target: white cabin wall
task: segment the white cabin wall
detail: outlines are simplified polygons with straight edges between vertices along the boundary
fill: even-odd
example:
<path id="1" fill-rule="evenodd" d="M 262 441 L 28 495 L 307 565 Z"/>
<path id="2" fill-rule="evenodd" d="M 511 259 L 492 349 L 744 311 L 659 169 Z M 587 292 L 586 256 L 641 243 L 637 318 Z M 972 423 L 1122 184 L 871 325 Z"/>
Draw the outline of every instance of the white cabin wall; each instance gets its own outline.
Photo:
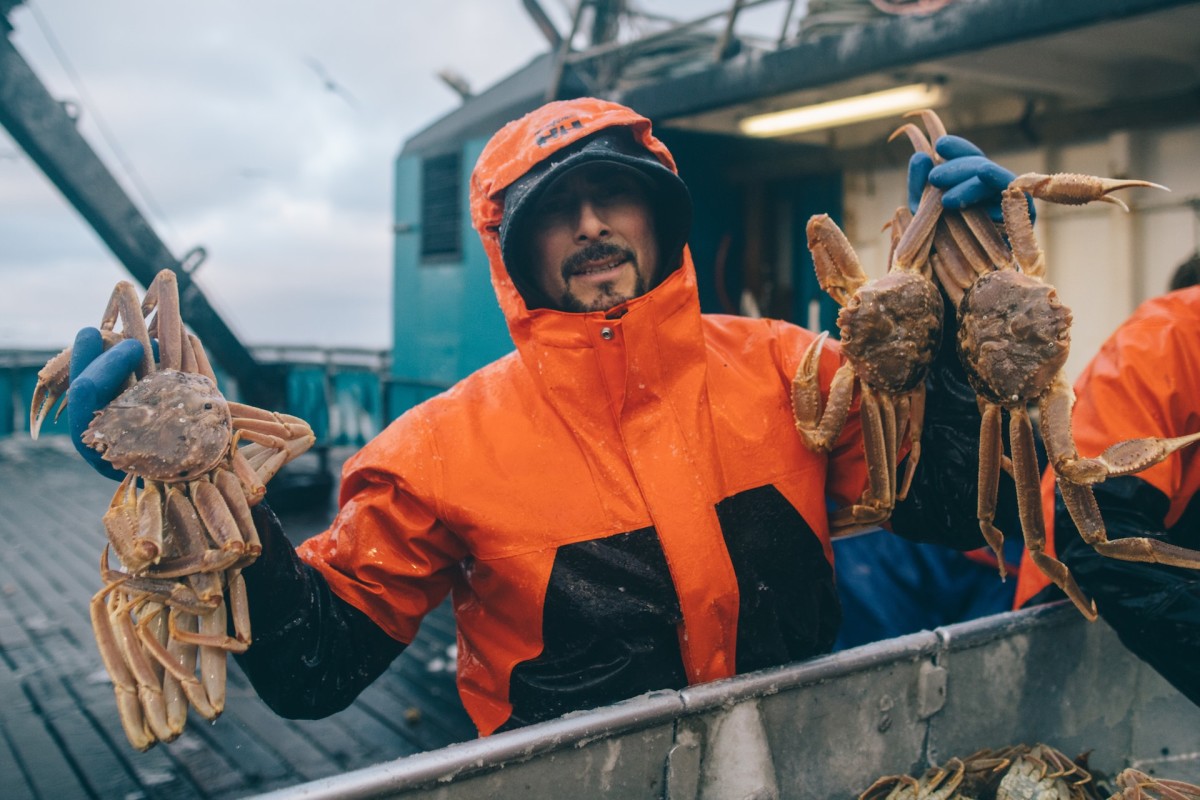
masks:
<path id="1" fill-rule="evenodd" d="M 1111 203 L 1074 207 L 1039 203 L 1036 232 L 1047 257 L 1049 280 L 1057 286 L 1061 299 L 1073 311 L 1072 352 L 1066 368 L 1073 381 L 1112 331 L 1145 299 L 1163 293 L 1176 266 L 1197 250 L 1200 221 L 1192 206 L 1200 196 L 1200 125 L 1166 129 L 1115 133 L 1103 139 L 1068 145 L 988 153 L 992 158 L 1015 172 L 1070 172 L 1139 178 L 1169 186 L 1171 193 L 1148 189 L 1126 190 L 1118 194 L 1131 207 L 1128 215 Z M 888 237 L 882 227 L 905 194 L 904 168 L 847 171 L 845 175 L 845 230 L 870 277 L 881 275 L 886 267 Z"/>

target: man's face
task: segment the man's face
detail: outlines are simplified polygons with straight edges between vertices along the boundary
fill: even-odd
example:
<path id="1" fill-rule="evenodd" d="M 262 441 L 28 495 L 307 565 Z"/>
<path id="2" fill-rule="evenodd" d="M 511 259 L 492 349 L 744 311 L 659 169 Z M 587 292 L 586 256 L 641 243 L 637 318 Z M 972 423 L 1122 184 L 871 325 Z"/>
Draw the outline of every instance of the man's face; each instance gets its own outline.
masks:
<path id="1" fill-rule="evenodd" d="M 574 312 L 603 311 L 647 292 L 658 268 L 658 245 L 644 177 L 634 169 L 608 164 L 588 164 L 572 170 L 548 187 L 532 210 L 527 236 L 533 279 L 555 309 Z"/>

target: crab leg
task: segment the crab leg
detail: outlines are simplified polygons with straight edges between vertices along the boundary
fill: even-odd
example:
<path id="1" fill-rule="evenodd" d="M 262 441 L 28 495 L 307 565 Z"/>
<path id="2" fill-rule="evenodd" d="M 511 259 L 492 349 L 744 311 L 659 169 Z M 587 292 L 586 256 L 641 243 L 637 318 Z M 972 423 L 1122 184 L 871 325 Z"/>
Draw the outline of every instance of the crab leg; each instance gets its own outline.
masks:
<path id="1" fill-rule="evenodd" d="M 227 625 L 225 607 L 223 602 L 218 609 L 199 617 L 199 630 L 194 638 L 180 631 L 175 635 L 183 641 L 199 645 L 199 659 L 200 679 L 215 715 L 219 715 L 223 710 L 225 701 L 226 685 L 227 652 L 244 652 L 247 645 L 225 635 Z"/>
<path id="2" fill-rule="evenodd" d="M 99 652 L 112 681 L 119 715 L 124 731 L 131 745 L 139 751 L 145 751 L 155 744 L 156 739 L 147 726 L 137 694 L 137 685 L 123 657 L 107 609 L 109 594 L 118 589 L 119 583 L 107 585 L 94 595 L 89 605 L 91 621 Z"/>
<path id="3" fill-rule="evenodd" d="M 138 695 L 149 731 L 159 740 L 168 740 L 172 735 L 166 719 L 166 708 L 158 678 L 137 634 L 130 614 L 138 603 L 124 596 L 124 592 L 119 589 L 110 595 L 108 611 L 117 645 L 136 683 Z"/>
<path id="4" fill-rule="evenodd" d="M 921 440 L 925 408 L 926 393 L 925 384 L 921 383 L 909 393 L 909 408 L 908 415 L 910 450 L 903 482 L 897 493 L 897 500 L 904 500 L 910 488 L 918 464 L 921 456 Z"/>
<path id="5" fill-rule="evenodd" d="M 897 440 L 899 426 L 897 422 L 898 410 L 890 394 L 871 389 L 867 389 L 876 399 L 879 405 L 883 427 L 883 435 L 884 463 L 887 469 L 887 487 L 881 499 L 889 510 L 894 506 L 896 481 L 897 477 L 896 470 L 898 447 Z"/>
<path id="6" fill-rule="evenodd" d="M 214 603 L 201 597 L 191 588 L 177 581 L 159 577 L 133 576 L 109 568 L 107 547 L 101 557 L 101 577 L 109 583 L 119 583 L 138 593 L 148 595 L 157 601 L 175 608 L 185 609 L 195 613 L 206 613 L 213 608 Z"/>
<path id="7" fill-rule="evenodd" d="M 238 403 L 229 403 L 235 437 L 233 448 L 235 472 L 241 479 L 251 505 L 257 504 L 265 490 L 263 486 L 287 463 L 310 449 L 316 438 L 308 424 L 298 417 L 269 411 Z M 239 453 L 238 442 L 243 439 L 274 451 L 266 459 L 251 466 Z"/>
<path id="8" fill-rule="evenodd" d="M 233 568 L 226 573 L 229 598 L 229 609 L 237 641 L 243 643 L 248 646 L 251 642 L 251 623 L 249 614 L 247 588 L 240 568 Z"/>
<path id="9" fill-rule="evenodd" d="M 1176 451 L 1200 440 L 1200 433 L 1171 438 L 1149 437 L 1118 442 L 1108 447 L 1098 456 L 1091 458 L 1081 458 L 1074 444 L 1071 428 L 1071 415 L 1075 397 L 1073 389 L 1061 371 L 1056 377 L 1040 403 L 1044 439 L 1050 461 L 1057 475 L 1070 482 L 1083 485 L 1098 483 L 1108 478 L 1139 472 L 1164 460 Z"/>
<path id="10" fill-rule="evenodd" d="M 1015 190 L 1029 193 L 1036 198 L 1063 205 L 1081 205 L 1096 201 L 1108 202 L 1129 211 L 1126 205 L 1120 198 L 1109 196 L 1112 192 L 1128 188 L 1153 188 L 1170 191 L 1167 187 L 1143 180 L 1106 178 L 1074 173 L 1060 173 L 1054 174 L 1026 173 L 1017 177 L 1009 186 Z"/>
<path id="11" fill-rule="evenodd" d="M 230 464 L 248 504 L 252 507 L 258 504 L 266 494 L 265 484 L 261 478 L 258 469 L 249 462 L 242 454 L 235 441 L 230 453 Z M 240 438 L 240 434 L 235 434 L 235 438 Z"/>
<path id="12" fill-rule="evenodd" d="M 156 276 L 148 288 L 141 305 L 142 312 L 148 315 L 152 309 L 155 314 L 153 324 L 159 343 L 159 362 L 162 369 L 182 370 L 183 366 L 184 335 L 179 306 L 178 283 L 175 273 L 169 270 L 162 270 Z"/>
<path id="13" fill-rule="evenodd" d="M 290 440 L 284 440 L 277 437 L 252 430 L 238 429 L 234 424 L 240 439 L 262 445 L 273 451 L 269 457 L 254 468 L 259 481 L 264 484 L 272 479 L 283 466 L 309 449 L 315 441 L 315 436 L 309 431 Z"/>
<path id="14" fill-rule="evenodd" d="M 867 282 L 867 277 L 849 241 L 835 222 L 825 214 L 811 216 L 806 226 L 808 246 L 813 258 L 815 272 L 820 286 L 841 306 L 845 306 L 857 290 Z"/>
<path id="15" fill-rule="evenodd" d="M 183 687 L 183 681 L 168 667 L 164 673 L 163 692 L 167 710 L 167 723 L 173 734 L 181 734 L 186 724 L 189 699 Z M 192 647 L 169 638 L 166 647 L 167 656 L 172 665 L 176 665 L 189 674 L 189 678 L 194 679 L 194 675 L 187 669 L 188 659 L 185 649 Z M 157 650 L 151 650 L 152 654 L 162 662 Z M 191 664 L 195 663 L 194 648 L 191 657 Z"/>
<path id="16" fill-rule="evenodd" d="M 1160 185 L 1140 180 L 1107 179 L 1093 176 L 1067 173 L 1051 175 L 1027 173 L 1016 178 L 1003 193 L 1001 202 L 1012 251 L 1023 271 L 1038 278 L 1045 277 L 1045 256 L 1037 245 L 1025 192 L 1039 199 L 1060 204 L 1079 205 L 1095 201 L 1110 202 L 1128 211 L 1126 204 L 1118 198 L 1109 195 L 1112 191 L 1136 187 L 1167 189 Z"/>
<path id="17" fill-rule="evenodd" d="M 222 550 L 209 548 L 203 525 L 196 508 L 179 487 L 172 485 L 167 490 L 167 515 L 175 535 L 179 540 L 178 548 L 184 555 L 163 558 L 148 572 L 156 578 L 167 578 L 189 576 L 193 573 L 209 573 L 222 571 L 241 559 L 242 550 Z"/>
<path id="18" fill-rule="evenodd" d="M 137 621 L 136 630 L 144 650 L 154 659 L 153 665 L 161 686 L 169 735 L 163 741 L 172 741 L 182 733 L 186 721 L 187 701 L 178 676 L 178 660 L 168 652 L 168 629 L 166 607 L 159 603 L 145 603 L 152 607 Z"/>
<path id="19" fill-rule="evenodd" d="M 66 406 L 66 396 L 69 379 L 69 371 L 72 348 L 68 347 L 49 360 L 38 373 L 30 409 L 30 438 L 37 439 L 42 425 L 57 401 L 62 400 L 54 414 L 55 422 Z"/>
<path id="20" fill-rule="evenodd" d="M 116 321 L 120 319 L 122 326 L 121 338 L 138 340 L 143 346 L 142 361 L 135 375 L 140 378 L 155 371 L 152 348 L 150 338 L 136 289 L 129 281 L 120 281 L 114 289 L 101 322 L 101 330 L 112 330 L 115 326 Z"/>
<path id="21" fill-rule="evenodd" d="M 940 190 L 930 186 L 926 186 L 916 213 L 897 244 L 893 255 L 892 268 L 913 272 L 921 272 L 925 270 L 938 221 L 943 212 Z"/>
<path id="22" fill-rule="evenodd" d="M 215 373 L 199 338 L 192 334 L 188 334 L 188 340 L 191 346 L 192 358 L 194 358 L 196 366 L 194 371 L 209 378 L 216 386 L 218 382 Z"/>
<path id="23" fill-rule="evenodd" d="M 181 692 L 187 703 L 177 696 L 175 708 L 168 704 L 168 719 L 173 721 L 181 732 L 183 726 L 183 720 L 186 716 L 186 706 L 188 702 L 206 719 L 215 719 L 219 712 L 213 709 L 201 683 L 193 672 L 196 661 L 196 646 L 178 637 L 179 632 L 194 632 L 196 627 L 196 616 L 173 608 L 168 621 L 169 640 L 167 646 L 151 644 L 147 649 L 165 669 L 169 678 Z"/>
<path id="24" fill-rule="evenodd" d="M 239 523 L 219 489 L 212 483 L 206 480 L 198 480 L 188 484 L 188 490 L 193 504 L 208 533 L 223 554 L 235 554 L 239 557 L 246 550 Z"/>
<path id="25" fill-rule="evenodd" d="M 886 411 L 880 402 L 878 394 L 868 387 L 863 387 L 860 403 L 860 414 L 867 472 L 868 485 L 859 503 L 833 512 L 830 516 L 831 529 L 834 535 L 844 534 L 886 520 L 894 504 L 893 492 L 895 469 L 894 458 L 889 467 L 889 449 L 886 432 L 888 425 L 885 421 Z"/>
<path id="26" fill-rule="evenodd" d="M 212 483 L 220 493 L 237 523 L 244 545 L 244 557 L 238 562 L 237 566 L 247 566 L 262 553 L 262 546 L 251 513 L 250 507 L 241 489 L 241 485 L 233 473 L 226 469 L 218 469 L 211 477 Z"/>
<path id="27" fill-rule="evenodd" d="M 1095 603 L 1086 597 L 1065 565 L 1044 551 L 1046 536 L 1040 496 L 1039 477 L 1031 422 L 1024 407 L 1010 408 L 1010 439 L 1012 450 L 1013 475 L 1016 485 L 1019 515 L 1024 533 L 1025 547 L 1040 570 L 1065 592 L 1082 614 L 1090 620 L 1098 618 Z"/>
<path id="28" fill-rule="evenodd" d="M 1003 452 L 1001 408 L 989 403 L 983 405 L 980 433 L 977 514 L 982 535 L 997 557 L 1001 577 L 1005 577 L 1006 571 L 1003 550 L 1003 535 L 994 525 L 994 521 Z"/>
<path id="29" fill-rule="evenodd" d="M 1043 436 L 1052 467 L 1055 471 L 1064 501 L 1083 540 L 1104 555 L 1124 560 L 1166 564 L 1188 568 L 1200 568 L 1200 552 L 1184 548 L 1147 537 L 1129 537 L 1108 541 L 1104 522 L 1090 486 L 1109 477 L 1135 473 L 1164 460 L 1176 450 L 1200 440 L 1200 433 L 1174 438 L 1149 438 L 1129 440 L 1112 445 L 1096 458 L 1079 457 L 1071 432 L 1070 421 L 1075 394 L 1061 372 L 1041 401 Z"/>
<path id="30" fill-rule="evenodd" d="M 129 474 L 121 483 L 102 519 L 109 540 L 126 569 L 136 573 L 157 562 L 162 555 L 162 498 L 153 482 L 149 482 L 139 498 L 137 491 L 135 475 Z"/>
<path id="31" fill-rule="evenodd" d="M 828 336 L 828 332 L 822 332 L 808 347 L 797 370 L 792 386 L 793 406 L 797 429 L 807 447 L 815 452 L 829 452 L 844 426 L 852 399 L 855 372 L 849 362 L 843 363 L 836 372 L 830 386 L 828 400 L 823 412 L 818 376 L 820 353 Z"/>

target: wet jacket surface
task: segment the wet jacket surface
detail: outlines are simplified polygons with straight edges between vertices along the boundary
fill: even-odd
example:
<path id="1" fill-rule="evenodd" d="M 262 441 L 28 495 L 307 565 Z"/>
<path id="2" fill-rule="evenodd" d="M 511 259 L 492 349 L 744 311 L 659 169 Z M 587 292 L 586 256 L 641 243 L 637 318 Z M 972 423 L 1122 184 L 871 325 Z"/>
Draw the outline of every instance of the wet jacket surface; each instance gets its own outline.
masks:
<path id="1" fill-rule="evenodd" d="M 338 516 L 329 530 L 303 544 L 296 559 L 257 564 L 246 571 L 252 609 L 272 580 L 291 580 L 307 622 L 263 618 L 267 636 L 308 664 L 332 658 L 328 637 L 310 635 L 302 646 L 273 630 L 287 627 L 295 639 L 334 604 L 340 635 L 366 638 L 385 655 L 349 677 L 340 672 L 333 695 L 367 682 L 416 634 L 421 618 L 451 594 L 458 627 L 458 684 L 465 707 L 483 734 L 664 688 L 678 688 L 829 651 L 841 617 L 833 582 L 826 502 L 844 506 L 861 496 L 866 481 L 859 430 L 854 414 L 830 456 L 808 452 L 794 429 L 789 383 L 813 333 L 780 321 L 701 315 L 693 265 L 685 248 L 682 263 L 652 290 L 607 312 L 567 313 L 527 307 L 500 258 L 497 234 L 504 188 L 538 162 L 580 138 L 608 126 L 624 125 L 667 166 L 674 163 L 645 120 L 618 106 L 588 100 L 554 104 L 506 128 L 484 150 L 471 181 L 472 216 L 491 263 L 492 280 L 517 350 L 400 417 L 345 465 Z M 913 537 L 979 547 L 973 496 L 958 491 L 972 454 L 959 452 L 941 471 L 928 443 L 912 501 L 897 517 Z M 978 444 L 978 413 L 970 396 L 964 417 L 938 412 L 941 394 L 932 393 L 927 436 L 953 438 L 967 451 Z M 240 659 L 255 685 L 279 677 L 279 661 L 256 645 Z M 825 348 L 819 372 L 823 392 L 841 361 L 837 346 Z M 308 716 L 337 710 L 315 687 Z M 380 643 L 364 618 L 393 641 Z"/>
<path id="2" fill-rule="evenodd" d="M 1077 381 L 1073 428 L 1080 454 L 1092 457 L 1116 441 L 1150 436 L 1173 437 L 1200 431 L 1200 287 L 1191 287 L 1147 301 L 1109 338 Z M 1191 700 L 1200 703 L 1200 571 L 1104 558 L 1082 541 L 1060 498 L 1055 502 L 1052 476 L 1046 475 L 1042 487 L 1047 514 L 1048 548 L 1056 548 L 1086 594 L 1094 598 L 1100 613 L 1130 650 L 1150 664 Z M 1132 536 L 1148 536 L 1192 549 L 1200 549 L 1200 452 L 1193 444 L 1137 475 L 1114 478 L 1093 487 L 1110 540 Z M 1027 558 L 1023 563 L 1017 595 L 1018 606 L 1047 596 L 1048 582 Z"/>

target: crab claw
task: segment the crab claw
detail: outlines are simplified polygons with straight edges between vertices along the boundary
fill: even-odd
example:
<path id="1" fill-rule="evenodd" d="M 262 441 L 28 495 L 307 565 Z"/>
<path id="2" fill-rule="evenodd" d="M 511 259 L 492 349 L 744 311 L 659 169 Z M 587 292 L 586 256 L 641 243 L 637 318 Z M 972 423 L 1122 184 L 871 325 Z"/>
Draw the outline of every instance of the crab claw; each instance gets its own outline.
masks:
<path id="1" fill-rule="evenodd" d="M 1101 482 L 1108 478 L 1139 472 L 1159 463 L 1178 450 L 1200 440 L 1200 432 L 1170 439 L 1153 437 L 1123 441 L 1113 444 L 1097 457 L 1073 459 L 1056 466 L 1059 474 L 1077 484 L 1086 485 Z"/>
<path id="2" fill-rule="evenodd" d="M 66 406 L 70 364 L 72 348 L 68 347 L 48 361 L 38 374 L 30 409 L 30 434 L 33 439 L 37 439 L 42 425 L 57 402 L 58 406 L 52 419 L 57 420 Z"/>
<path id="3" fill-rule="evenodd" d="M 815 452 L 829 452 L 833 447 L 846 421 L 855 383 L 855 372 L 849 361 L 844 362 L 837 370 L 830 384 L 827 402 L 823 404 L 819 384 L 819 370 L 822 350 L 828 338 L 828 332 L 823 332 L 808 346 L 794 377 L 792 387 L 793 410 L 796 427 L 806 447 Z"/>
<path id="4" fill-rule="evenodd" d="M 814 264 L 814 270 L 821 288 L 833 297 L 839 305 L 845 306 L 860 287 L 867 283 L 868 279 L 850 242 L 835 222 L 826 214 L 819 214 L 811 217 L 806 226 L 808 245 Z"/>
<path id="5" fill-rule="evenodd" d="M 1080 205 L 1095 201 L 1101 201 L 1115 204 L 1128 211 L 1126 204 L 1118 198 L 1109 196 L 1112 192 L 1128 188 L 1154 188 L 1170 191 L 1167 187 L 1146 181 L 1140 180 L 1105 178 L 1081 174 L 1063 173 L 1048 175 L 1036 173 L 1027 173 L 1017 177 L 1008 187 L 1031 194 L 1035 198 L 1063 205 Z"/>

